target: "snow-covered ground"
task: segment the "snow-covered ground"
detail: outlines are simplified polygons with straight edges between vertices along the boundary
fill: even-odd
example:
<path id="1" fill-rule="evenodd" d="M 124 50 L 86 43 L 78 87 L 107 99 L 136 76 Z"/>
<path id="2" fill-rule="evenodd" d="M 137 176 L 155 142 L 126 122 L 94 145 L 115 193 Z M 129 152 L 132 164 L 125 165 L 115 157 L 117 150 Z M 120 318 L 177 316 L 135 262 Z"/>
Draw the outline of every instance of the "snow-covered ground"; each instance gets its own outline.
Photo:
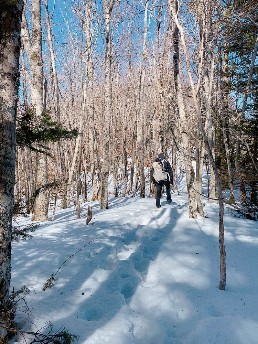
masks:
<path id="1" fill-rule="evenodd" d="M 208 218 L 196 219 L 188 219 L 187 197 L 184 192 L 181 195 L 172 194 L 173 203 L 169 205 L 162 198 L 162 207 L 156 210 L 154 198 L 111 198 L 109 210 L 100 210 L 97 202 L 93 206 L 93 218 L 89 225 L 85 226 L 86 203 L 83 208 L 83 218 L 77 220 L 74 208 L 58 211 L 54 221 L 41 224 L 33 234 L 33 239 L 13 243 L 12 270 L 12 286 L 16 290 L 25 285 L 30 291 L 19 304 L 17 320 L 23 325 L 23 329 L 36 331 L 45 327 L 48 322 L 52 323 L 54 332 L 64 327 L 68 331 L 78 336 L 78 343 L 93 344 L 209 344 L 258 344 L 258 222 L 237 218 L 226 207 L 225 216 L 225 240 L 227 256 L 227 286 L 225 291 L 219 290 L 218 206 L 206 204 L 205 209 Z M 55 280 L 52 287 L 43 288 L 53 273 Z M 25 343 L 25 337 L 20 336 L 17 343 Z"/>

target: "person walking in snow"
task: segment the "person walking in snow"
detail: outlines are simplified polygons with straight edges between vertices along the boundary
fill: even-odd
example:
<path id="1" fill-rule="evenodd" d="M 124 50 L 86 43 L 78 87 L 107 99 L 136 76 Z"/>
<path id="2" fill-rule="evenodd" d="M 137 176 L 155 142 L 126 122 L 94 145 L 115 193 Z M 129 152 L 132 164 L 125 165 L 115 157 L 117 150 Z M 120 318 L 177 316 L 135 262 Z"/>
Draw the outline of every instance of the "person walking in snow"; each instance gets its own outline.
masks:
<path id="1" fill-rule="evenodd" d="M 170 164 L 165 158 L 164 153 L 159 153 L 161 154 L 158 154 L 156 159 L 152 166 L 152 174 L 151 172 L 152 180 L 153 181 L 156 187 L 156 193 L 155 197 L 156 201 L 156 207 L 158 208 L 162 207 L 160 201 L 163 187 L 164 185 L 166 189 L 167 203 L 169 204 L 172 202 L 171 197 L 170 183 L 174 182 L 173 181 L 173 174 L 172 169 Z"/>

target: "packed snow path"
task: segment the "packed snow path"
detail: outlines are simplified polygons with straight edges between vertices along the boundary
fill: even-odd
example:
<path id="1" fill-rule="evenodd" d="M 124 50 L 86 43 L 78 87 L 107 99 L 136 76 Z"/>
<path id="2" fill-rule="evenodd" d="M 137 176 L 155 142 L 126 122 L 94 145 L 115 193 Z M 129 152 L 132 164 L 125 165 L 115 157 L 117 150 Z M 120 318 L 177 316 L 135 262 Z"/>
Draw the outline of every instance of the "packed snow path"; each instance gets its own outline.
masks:
<path id="1" fill-rule="evenodd" d="M 156 209 L 154 198 L 119 198 L 110 200 L 110 209 L 102 211 L 96 203 L 93 208 L 93 218 L 89 225 L 85 225 L 86 204 L 83 218 L 77 219 L 73 209 L 59 211 L 54 221 L 42 224 L 35 232 L 32 239 L 13 244 L 12 273 L 12 285 L 16 290 L 25 285 L 30 291 L 25 297 L 30 313 L 21 300 L 18 312 L 18 319 L 28 330 L 38 330 L 46 326 L 47 322 L 51 322 L 55 330 L 65 327 L 70 332 L 79 336 L 78 343 L 93 344 L 204 344 L 208 343 L 219 344 L 258 344 L 258 338 L 258 275 L 257 271 L 258 229 L 257 222 L 250 221 L 233 217 L 228 210 L 225 215 L 227 262 L 227 291 L 218 290 L 219 278 L 219 263 L 217 205 L 208 205 L 204 208 L 209 218 L 195 220 L 188 218 L 186 195 L 172 195 L 173 201 L 172 205 L 166 205 L 163 197 L 161 209 Z M 43 287 L 52 274 L 57 278 L 53 286 L 43 291 Z M 20 338 L 17 342 L 22 343 L 25 339 Z M 26 325 L 24 319 L 29 320 Z"/>

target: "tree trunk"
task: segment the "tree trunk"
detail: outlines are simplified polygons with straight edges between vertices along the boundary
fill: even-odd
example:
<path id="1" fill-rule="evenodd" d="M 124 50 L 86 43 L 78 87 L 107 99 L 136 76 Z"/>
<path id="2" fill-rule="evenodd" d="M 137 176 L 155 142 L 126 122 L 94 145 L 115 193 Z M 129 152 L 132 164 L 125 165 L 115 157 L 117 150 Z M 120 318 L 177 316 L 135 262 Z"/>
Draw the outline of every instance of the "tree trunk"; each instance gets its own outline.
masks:
<path id="1" fill-rule="evenodd" d="M 196 144 L 196 182 L 195 180 L 196 188 L 196 195 L 197 209 L 200 216 L 204 217 L 204 214 L 202 202 L 202 184 L 203 164 L 203 155 L 204 151 L 203 148 L 203 144 L 202 140 L 198 140 L 198 141 Z"/>
<path id="2" fill-rule="evenodd" d="M 202 207 L 199 203 L 199 210 L 197 205 L 196 196 L 195 173 L 192 165 L 191 148 L 188 132 L 188 122 L 186 114 L 186 109 L 184 100 L 183 95 L 182 88 L 179 71 L 179 29 L 177 21 L 178 1 L 176 0 L 175 1 L 171 0 L 169 4 L 170 4 L 170 10 L 173 16 L 175 23 L 173 34 L 173 44 L 174 52 L 173 56 L 174 68 L 174 83 L 176 95 L 177 105 L 177 109 L 180 123 L 181 143 L 183 150 L 183 159 L 185 168 L 186 176 L 187 189 L 188 193 L 189 209 L 189 218 L 196 218 L 200 209 L 202 214 Z"/>
<path id="3" fill-rule="evenodd" d="M 123 187 L 122 196 L 125 197 L 127 192 L 128 182 L 128 170 L 127 172 L 128 166 L 128 162 L 127 145 L 127 138 L 126 131 L 127 127 L 125 126 L 124 125 L 123 132 L 123 168 Z"/>
<path id="4" fill-rule="evenodd" d="M 55 111 L 56 118 L 59 123 L 61 122 L 60 115 L 60 106 L 58 78 L 57 79 L 56 65 L 55 58 L 53 41 L 52 28 L 51 18 L 50 17 L 48 7 L 48 0 L 43 0 L 45 8 L 45 13 L 47 28 L 48 45 L 50 57 L 50 67 L 51 79 L 53 88 L 54 102 L 54 113 Z"/>
<path id="5" fill-rule="evenodd" d="M 81 148 L 82 144 L 82 134 L 83 122 L 83 118 L 82 115 L 80 120 L 79 127 L 79 135 L 77 136 L 74 150 L 71 167 L 70 166 L 69 173 L 67 184 L 65 190 L 65 200 L 64 205 L 66 205 L 66 207 L 70 207 L 71 193 L 72 189 L 73 181 L 73 177 L 77 166 L 78 160 L 78 155 L 80 155 Z"/>
<path id="6" fill-rule="evenodd" d="M 111 20 L 112 12 L 114 4 L 114 0 L 104 0 L 105 24 L 105 38 L 106 42 L 105 57 L 105 89 L 104 112 L 104 130 L 102 142 L 102 160 L 101 169 L 100 208 L 103 209 L 108 209 L 108 183 L 110 164 L 110 132 L 111 110 L 111 98 L 112 94 L 111 81 L 111 67 L 112 63 L 111 40 Z"/>
<path id="7" fill-rule="evenodd" d="M 9 291 L 11 275 L 11 244 L 12 216 L 14 197 L 15 171 L 16 132 L 16 122 L 18 91 L 19 63 L 21 18 L 23 7 L 23 1 L 6 1 L 0 5 L 0 77 L 1 81 L 0 92 L 0 342 L 4 344 L 8 342 L 6 329 L 10 326 L 11 315 L 12 317 L 9 301 Z"/>
<path id="8" fill-rule="evenodd" d="M 43 111 L 45 110 L 44 105 L 43 75 L 42 45 L 41 9 L 41 0 L 34 0 L 32 3 L 32 39 L 30 42 L 30 37 L 25 15 L 23 15 L 22 30 L 23 28 L 23 42 L 29 58 L 32 73 L 31 88 L 31 103 L 36 115 L 36 120 L 40 121 Z M 36 196 L 34 202 L 32 220 L 35 221 L 46 221 L 48 214 L 48 197 L 46 188 L 47 184 L 47 161 L 46 156 L 41 153 L 37 153 L 36 176 L 36 188 L 35 192 Z"/>
<path id="9" fill-rule="evenodd" d="M 224 223 L 223 219 L 224 213 L 224 205 L 222 189 L 221 180 L 218 169 L 215 162 L 215 158 L 213 154 L 212 147 L 210 146 L 209 139 L 202 122 L 202 115 L 200 107 L 199 93 L 200 79 L 195 86 L 193 76 L 191 70 L 188 52 L 186 43 L 184 29 L 181 25 L 178 18 L 178 14 L 174 7 L 171 7 L 172 14 L 175 22 L 179 31 L 186 65 L 186 69 L 191 89 L 192 96 L 200 132 L 202 136 L 209 159 L 211 165 L 214 172 L 218 194 L 219 204 L 219 236 L 220 258 L 220 278 L 219 289 L 224 290 L 226 286 L 226 255 L 224 241 Z M 199 62 L 200 64 L 198 70 L 202 69 L 203 55 Z M 213 81 L 213 75 L 209 75 Z M 200 56 L 204 53 L 200 51 Z M 212 59 L 210 59 L 210 63 L 212 64 Z M 212 73 L 214 71 L 211 69 Z"/>
<path id="10" fill-rule="evenodd" d="M 143 107 L 142 102 L 144 98 L 145 90 L 145 72 L 147 57 L 147 43 L 148 21 L 148 10 L 149 0 L 145 0 L 144 17 L 144 27 L 142 47 L 142 63 L 140 73 L 139 90 L 137 107 L 136 112 L 137 110 L 137 141 L 136 145 L 137 163 L 137 176 L 136 174 L 137 179 L 140 183 L 140 197 L 145 198 L 145 185 L 144 162 L 144 154 L 145 140 L 144 136 L 145 122 L 144 108 Z M 135 194 L 138 188 L 138 185 L 135 185 Z"/>
<path id="11" fill-rule="evenodd" d="M 229 139 L 228 116 L 229 118 L 229 91 L 228 68 L 228 56 L 226 53 L 225 55 L 222 62 L 222 87 L 221 85 L 222 91 L 222 108 L 220 112 L 222 125 L 223 140 L 225 149 L 226 160 L 227 164 L 228 177 L 229 179 L 228 183 L 230 191 L 230 197 L 229 202 L 231 203 L 235 203 L 234 188 L 233 180 L 234 182 L 234 180 L 232 163 L 231 163 Z"/>

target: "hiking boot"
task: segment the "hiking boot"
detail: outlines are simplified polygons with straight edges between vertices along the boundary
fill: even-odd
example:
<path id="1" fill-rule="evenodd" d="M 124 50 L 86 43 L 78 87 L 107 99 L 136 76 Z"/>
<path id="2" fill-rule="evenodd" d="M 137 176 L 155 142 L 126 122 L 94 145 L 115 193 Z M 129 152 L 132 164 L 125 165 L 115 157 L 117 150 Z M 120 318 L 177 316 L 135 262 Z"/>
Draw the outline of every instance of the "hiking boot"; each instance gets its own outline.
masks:
<path id="1" fill-rule="evenodd" d="M 171 204 L 172 202 L 171 198 L 170 200 L 167 200 L 167 204 Z"/>
<path id="2" fill-rule="evenodd" d="M 158 205 L 155 207 L 159 208 L 162 206 L 160 205 Z"/>

